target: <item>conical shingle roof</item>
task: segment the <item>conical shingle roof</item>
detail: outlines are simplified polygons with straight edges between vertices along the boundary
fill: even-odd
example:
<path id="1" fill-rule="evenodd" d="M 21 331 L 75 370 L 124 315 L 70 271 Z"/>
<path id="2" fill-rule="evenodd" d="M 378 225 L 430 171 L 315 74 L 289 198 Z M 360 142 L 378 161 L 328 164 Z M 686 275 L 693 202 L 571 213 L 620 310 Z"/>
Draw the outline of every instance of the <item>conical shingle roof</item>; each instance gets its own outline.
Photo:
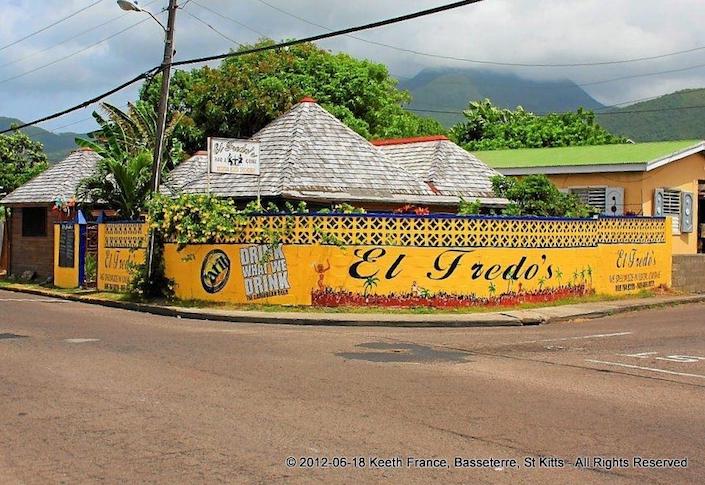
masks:
<path id="1" fill-rule="evenodd" d="M 392 160 L 408 170 L 432 187 L 438 195 L 462 197 L 466 199 L 478 199 L 494 198 L 491 185 L 491 178 L 499 173 L 444 136 L 392 140 L 384 140 L 373 143 Z"/>
<path id="2" fill-rule="evenodd" d="M 68 199 L 75 196 L 77 188 L 81 180 L 95 173 L 98 161 L 102 157 L 90 149 L 79 149 L 71 153 L 68 157 L 54 165 L 39 175 L 18 188 L 12 192 L 0 201 L 5 204 L 52 203 L 58 198 Z"/>
<path id="3" fill-rule="evenodd" d="M 314 200 L 358 200 L 391 201 L 405 199 L 409 196 L 434 196 L 429 187 L 409 171 L 399 165 L 312 100 L 305 99 L 253 136 L 253 140 L 260 142 L 260 176 L 233 174 L 207 174 L 203 156 L 195 157 L 175 169 L 167 186 L 173 192 L 199 193 L 206 192 L 229 197 L 279 196 Z"/>

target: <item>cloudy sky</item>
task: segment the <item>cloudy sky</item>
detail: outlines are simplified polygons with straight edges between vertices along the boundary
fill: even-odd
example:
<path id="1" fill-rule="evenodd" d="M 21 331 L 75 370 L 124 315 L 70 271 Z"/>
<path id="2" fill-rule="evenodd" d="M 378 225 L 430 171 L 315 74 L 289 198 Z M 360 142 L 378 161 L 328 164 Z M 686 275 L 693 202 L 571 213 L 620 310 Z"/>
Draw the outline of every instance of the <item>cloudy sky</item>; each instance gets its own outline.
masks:
<path id="1" fill-rule="evenodd" d="M 541 67 L 519 66 L 496 67 L 532 79 L 572 78 L 600 102 L 610 105 L 650 97 L 685 88 L 705 86 L 705 9 L 702 0 L 485 0 L 481 3 L 424 18 L 357 34 L 360 38 L 430 54 L 419 55 L 379 46 L 348 37 L 322 42 L 321 47 L 383 62 L 397 77 L 411 77 L 425 67 L 488 68 L 469 59 L 514 64 L 585 64 L 655 56 L 688 50 L 693 51 L 640 62 L 572 67 Z M 0 19 L 0 115 L 30 120 L 78 103 L 131 78 L 160 62 L 163 48 L 163 31 L 145 14 L 121 11 L 113 0 L 2 0 Z M 240 43 L 251 43 L 263 34 L 276 39 L 302 37 L 322 32 L 321 28 L 271 8 L 279 7 L 305 20 L 335 29 L 361 24 L 447 3 L 443 0 L 237 0 L 179 0 L 185 7 L 177 15 L 177 60 L 225 52 L 234 45 L 229 38 Z M 93 127 L 88 109 L 40 125 L 54 131 L 86 131 Z M 160 12 L 168 0 L 142 0 L 139 4 L 166 20 Z M 109 98 L 120 106 L 136 97 L 136 89 L 128 89 Z M 20 42 L 16 41 L 87 6 L 86 10 Z M 467 59 L 452 60 L 433 55 Z"/>

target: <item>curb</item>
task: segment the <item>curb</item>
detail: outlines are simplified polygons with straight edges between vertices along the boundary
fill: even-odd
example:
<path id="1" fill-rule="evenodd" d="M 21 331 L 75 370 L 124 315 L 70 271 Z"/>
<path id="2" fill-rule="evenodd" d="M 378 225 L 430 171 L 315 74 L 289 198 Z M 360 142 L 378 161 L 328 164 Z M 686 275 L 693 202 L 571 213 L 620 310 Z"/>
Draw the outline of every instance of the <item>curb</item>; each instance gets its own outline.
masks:
<path id="1" fill-rule="evenodd" d="M 663 306 L 705 302 L 705 294 L 699 295 L 678 296 L 656 300 L 621 304 L 617 301 L 579 304 L 575 306 L 588 307 L 559 315 L 553 316 L 542 313 L 559 307 L 549 307 L 525 310 L 468 314 L 409 314 L 397 315 L 393 314 L 295 313 L 270 313 L 251 311 L 230 312 L 208 311 L 142 303 L 104 300 L 85 295 L 67 294 L 56 293 L 50 290 L 30 288 L 0 287 L 0 290 L 29 294 L 162 316 L 208 321 L 220 321 L 224 322 L 308 326 L 400 327 L 421 328 L 456 328 L 526 326 L 554 323 L 562 323 L 577 320 L 602 318 L 611 315 L 634 311 L 651 309 Z M 609 308 L 589 309 L 589 305 L 608 307 Z"/>

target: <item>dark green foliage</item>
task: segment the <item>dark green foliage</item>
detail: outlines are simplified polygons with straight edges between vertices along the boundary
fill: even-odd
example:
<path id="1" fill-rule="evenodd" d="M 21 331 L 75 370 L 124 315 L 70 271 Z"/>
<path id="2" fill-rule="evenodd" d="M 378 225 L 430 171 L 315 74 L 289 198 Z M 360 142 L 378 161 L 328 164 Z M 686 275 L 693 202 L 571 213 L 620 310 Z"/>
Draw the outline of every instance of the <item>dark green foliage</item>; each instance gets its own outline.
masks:
<path id="1" fill-rule="evenodd" d="M 76 133 L 69 132 L 63 133 L 55 133 L 36 126 L 31 126 L 20 130 L 34 141 L 41 143 L 47 155 L 49 162 L 56 162 L 65 158 L 72 150 L 76 148 L 75 138 L 78 136 L 86 136 Z M 14 125 L 21 125 L 25 123 L 19 119 L 2 117 L 0 115 L 0 130 L 4 130 L 9 128 Z"/>
<path id="2" fill-rule="evenodd" d="M 129 102 L 127 112 L 107 103 L 102 103 L 101 108 L 105 116 L 97 112 L 92 113 L 94 118 L 101 128 L 92 134 L 89 139 L 76 138 L 76 143 L 80 146 L 90 148 L 103 157 L 117 159 L 122 159 L 128 156 L 134 156 L 145 151 L 153 153 L 155 148 L 157 125 L 157 116 L 153 108 L 146 103 L 140 102 L 134 104 Z M 173 166 L 179 163 L 183 156 L 182 144 L 173 138 L 174 129 L 181 123 L 182 116 L 176 112 L 167 125 L 164 134 L 165 146 L 163 154 L 166 165 Z"/>
<path id="3" fill-rule="evenodd" d="M 638 142 L 696 139 L 705 139 L 705 125 L 703 121 L 705 117 L 705 89 L 689 89 L 670 94 L 651 100 L 620 108 L 610 110 L 609 114 L 597 114 L 600 124 L 612 132 L 629 138 Z"/>
<path id="4" fill-rule="evenodd" d="M 458 210 L 458 215 L 475 215 L 480 214 L 482 208 L 482 204 L 479 200 L 471 201 L 467 201 L 461 197 Z"/>
<path id="5" fill-rule="evenodd" d="M 529 175 L 521 178 L 509 177 L 499 175 L 492 178 L 493 191 L 497 196 L 508 199 L 511 203 L 503 210 L 503 215 L 516 216 L 572 217 L 577 218 L 592 217 L 595 213 L 595 209 L 582 203 L 576 196 L 560 192 L 545 175 Z"/>
<path id="6" fill-rule="evenodd" d="M 471 102 L 468 109 L 464 111 L 465 121 L 453 127 L 450 134 L 454 141 L 465 148 L 472 151 L 523 148 L 533 148 L 626 143 L 626 139 L 610 134 L 596 122 L 594 113 L 581 108 L 573 113 L 556 113 L 540 116 L 518 107 L 514 111 L 496 107 L 488 100 L 477 102 Z"/>
<path id="7" fill-rule="evenodd" d="M 40 143 L 33 141 L 25 134 L 21 132 L 15 132 L 9 135 L 0 135 L 0 193 L 9 193 L 42 172 L 48 167 L 47 158 Z"/>
<path id="8" fill-rule="evenodd" d="M 149 263 L 147 259 L 141 264 L 133 264 L 128 268 L 130 275 L 130 281 L 128 289 L 129 294 L 139 299 L 160 298 L 170 300 L 174 299 L 175 289 L 174 281 L 166 277 L 165 271 L 164 252 L 164 242 L 160 234 L 157 231 L 154 235 L 155 239 L 153 256 L 155 260 L 151 277 L 149 279 L 148 265 Z"/>
<path id="9" fill-rule="evenodd" d="M 247 139 L 306 96 L 312 96 L 325 108 L 361 135 L 369 139 L 428 135 L 444 133 L 443 127 L 435 120 L 420 117 L 407 111 L 403 107 L 410 99 L 407 93 L 400 90 L 384 65 L 357 59 L 345 54 L 333 54 L 312 44 L 303 44 L 288 48 L 226 59 L 216 68 L 204 67 L 188 71 L 177 71 L 172 80 L 170 112 L 182 112 L 185 116 L 182 125 L 175 130 L 176 137 L 184 143 L 184 147 L 189 153 L 205 148 L 207 135 Z M 159 82 L 155 81 L 143 87 L 139 98 L 155 106 L 159 95 Z M 256 46 L 272 45 L 273 41 L 264 40 Z"/>
<path id="10" fill-rule="evenodd" d="M 152 154 L 146 150 L 134 155 L 117 155 L 113 157 L 106 157 L 98 161 L 96 173 L 82 180 L 77 190 L 79 198 L 94 204 L 103 204 L 110 208 L 115 209 L 122 218 L 133 220 L 138 219 L 146 208 L 146 202 L 151 188 Z"/>

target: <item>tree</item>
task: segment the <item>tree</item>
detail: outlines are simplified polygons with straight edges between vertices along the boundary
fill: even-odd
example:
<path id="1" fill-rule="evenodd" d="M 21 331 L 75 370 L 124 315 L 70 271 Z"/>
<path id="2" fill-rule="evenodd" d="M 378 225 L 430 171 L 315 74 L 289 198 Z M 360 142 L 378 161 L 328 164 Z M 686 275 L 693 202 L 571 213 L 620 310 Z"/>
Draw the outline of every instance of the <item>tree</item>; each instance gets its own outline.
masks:
<path id="1" fill-rule="evenodd" d="M 115 160 L 133 157 L 145 151 L 153 152 L 155 147 L 157 126 L 157 117 L 153 107 L 146 103 L 140 102 L 134 104 L 128 102 L 128 110 L 124 111 L 108 103 L 101 103 L 101 109 L 104 115 L 94 111 L 93 117 L 101 128 L 90 135 L 91 139 L 76 138 L 76 142 L 79 146 L 91 148 L 97 153 L 105 158 L 111 158 Z M 172 137 L 175 129 L 181 122 L 182 117 L 179 113 L 175 113 L 166 127 L 164 135 L 165 145 L 165 160 L 173 165 L 177 164 L 181 160 L 183 153 L 181 144 Z"/>
<path id="2" fill-rule="evenodd" d="M 170 113 L 179 112 L 185 115 L 182 125 L 174 131 L 188 152 L 204 149 L 207 136 L 248 138 L 290 108 L 304 96 L 313 96 L 326 109 L 367 139 L 442 134 L 445 130 L 437 121 L 412 114 L 402 107 L 410 101 L 409 93 L 397 89 L 397 81 L 391 77 L 385 65 L 357 59 L 345 54 L 333 54 L 310 43 L 225 59 L 217 68 L 205 67 L 175 72 L 171 84 Z M 158 81 L 144 84 L 139 98 L 156 107 L 159 98 Z M 263 40 L 253 47 L 273 45 L 273 40 Z M 254 46 L 242 46 L 243 51 Z"/>
<path id="3" fill-rule="evenodd" d="M 0 193 L 9 193 L 44 171 L 48 166 L 46 154 L 44 153 L 42 144 L 32 140 L 24 133 L 17 131 L 9 135 L 0 135 Z"/>
<path id="4" fill-rule="evenodd" d="M 591 217 L 596 213 L 595 209 L 582 203 L 575 195 L 562 193 L 556 187 L 545 175 L 535 174 L 520 178 L 506 177 L 501 175 L 493 176 L 492 181 L 493 191 L 497 196 L 507 198 L 510 202 L 503 212 L 504 215 L 519 216 L 568 217 Z"/>
<path id="5" fill-rule="evenodd" d="M 526 111 L 521 107 L 512 110 L 495 107 L 489 99 L 483 101 L 471 102 L 467 110 L 463 112 L 466 120 L 454 126 L 449 133 L 454 141 L 468 150 L 484 150 L 551 147 L 628 143 L 627 139 L 611 134 L 598 124 L 594 112 L 580 108 L 576 112 L 560 113 L 552 113 L 542 116 Z"/>
<path id="6" fill-rule="evenodd" d="M 105 157 L 99 160 L 95 174 L 82 180 L 77 190 L 79 198 L 94 203 L 104 204 L 113 209 L 123 218 L 133 220 L 138 219 L 141 214 L 146 211 L 146 205 L 150 189 L 152 162 L 152 153 L 145 149 L 135 155 L 123 154 L 117 157 Z"/>

